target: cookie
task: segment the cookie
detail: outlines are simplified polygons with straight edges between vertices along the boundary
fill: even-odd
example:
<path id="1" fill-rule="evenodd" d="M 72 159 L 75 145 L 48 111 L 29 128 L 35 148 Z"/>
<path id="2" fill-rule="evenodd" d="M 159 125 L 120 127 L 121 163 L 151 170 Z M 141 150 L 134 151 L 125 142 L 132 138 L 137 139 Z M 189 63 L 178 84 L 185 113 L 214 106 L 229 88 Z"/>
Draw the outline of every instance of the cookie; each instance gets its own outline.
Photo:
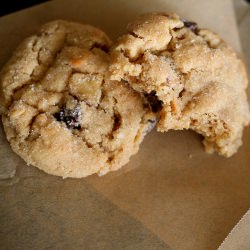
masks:
<path id="1" fill-rule="evenodd" d="M 96 28 L 88 25 L 64 21 L 54 21 L 43 25 L 37 34 L 28 38 L 20 45 L 2 71 L 0 76 L 1 98 L 1 109 L 2 119 L 7 138 L 15 152 L 27 162 L 50 174 L 65 177 L 83 177 L 96 173 L 100 175 L 119 168 L 128 162 L 131 155 L 135 154 L 138 150 L 139 145 L 151 124 L 147 119 L 147 111 L 142 102 L 140 95 L 130 87 L 116 81 L 110 81 L 107 77 L 107 70 L 110 60 L 108 52 L 112 42 L 103 32 Z"/>
<path id="2" fill-rule="evenodd" d="M 176 130 L 191 129 L 204 136 L 205 150 L 210 153 L 216 151 L 220 154 L 228 157 L 235 153 L 242 142 L 243 127 L 249 124 L 250 116 L 246 93 L 248 82 L 246 71 L 244 65 L 233 50 L 216 34 L 209 30 L 199 28 L 196 23 L 180 19 L 176 14 L 150 13 L 141 16 L 134 22 L 128 25 L 127 33 L 121 37 L 115 45 L 111 54 L 110 79 L 125 82 L 146 98 L 151 105 L 152 109 L 158 116 L 159 121 L 157 125 L 158 131 L 164 132 L 172 129 Z"/>

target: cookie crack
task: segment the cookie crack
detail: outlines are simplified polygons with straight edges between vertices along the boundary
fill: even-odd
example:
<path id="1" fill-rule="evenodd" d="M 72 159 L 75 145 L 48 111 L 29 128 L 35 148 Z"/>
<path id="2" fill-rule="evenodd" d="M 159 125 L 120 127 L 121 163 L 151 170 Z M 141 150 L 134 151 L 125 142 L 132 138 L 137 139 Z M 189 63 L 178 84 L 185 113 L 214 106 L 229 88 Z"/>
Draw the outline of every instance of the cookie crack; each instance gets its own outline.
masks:
<path id="1" fill-rule="evenodd" d="M 99 43 L 98 42 L 94 42 L 90 48 L 90 52 L 91 51 L 96 48 L 101 50 L 106 53 L 109 53 L 110 49 L 108 45 Z"/>
<path id="2" fill-rule="evenodd" d="M 51 54 L 55 54 L 54 55 L 51 61 L 46 65 L 45 63 L 41 63 L 40 59 L 39 58 L 40 53 L 44 47 L 39 48 L 39 50 L 37 52 L 37 59 L 38 67 L 45 66 L 47 66 L 43 73 L 43 74 L 39 77 L 41 82 L 48 71 L 50 67 L 55 61 L 55 60 L 61 52 L 64 47 L 66 43 L 66 34 L 64 37 L 64 41 L 62 43 L 61 47 L 59 47 L 57 51 L 53 51 L 49 48 L 46 48 Z M 59 30 L 59 26 L 57 25 L 54 31 L 55 32 L 49 33 L 45 32 L 38 35 L 37 34 L 37 39 L 43 37 L 44 34 L 48 36 L 50 36 L 57 32 Z M 35 70 L 38 68 L 36 66 L 31 74 L 31 79 L 33 75 Z M 35 45 L 33 45 L 32 49 L 34 52 L 34 49 L 33 49 Z"/>
<path id="3" fill-rule="evenodd" d="M 54 62 L 57 57 L 61 52 L 64 47 L 65 40 L 62 45 L 59 49 L 55 54 L 54 58 L 51 61 L 47 66 L 46 70 L 44 72 L 42 77 L 38 80 L 34 79 L 34 76 L 32 76 L 34 72 L 37 68 L 37 67 L 34 68 L 31 74 L 30 74 L 23 72 L 21 73 L 28 76 L 31 78 L 27 81 L 22 83 L 21 86 L 19 86 L 15 88 L 12 89 L 11 101 L 6 105 L 6 109 L 10 109 L 9 108 L 13 102 L 13 95 L 18 91 L 34 83 L 37 83 L 42 82 L 43 79 L 50 67 Z M 37 53 L 37 60 L 38 66 L 41 66 L 38 61 L 38 51 Z M 33 52 L 34 50 L 35 45 L 34 43 L 31 49 Z M 42 37 L 38 35 L 36 40 L 38 40 L 38 37 Z M 45 88 L 44 91 L 47 91 Z"/>
<path id="4" fill-rule="evenodd" d="M 114 133 L 121 127 L 122 123 L 122 117 L 118 110 L 117 105 L 118 102 L 116 98 L 114 96 L 112 97 L 114 102 L 113 109 L 113 114 L 112 118 L 113 122 L 113 126 L 109 134 L 108 135 L 109 140 L 113 140 L 114 138 Z"/>
<path id="5" fill-rule="evenodd" d="M 29 138 L 31 137 L 32 127 L 35 121 L 39 115 L 44 114 L 44 112 L 38 112 L 38 114 L 33 117 L 32 118 L 29 124 L 28 123 L 29 129 L 29 133 L 27 137 L 23 139 L 26 140 L 27 142 L 27 140 L 31 142 L 37 139 L 40 135 L 39 135 L 35 137 L 31 140 Z M 31 105 L 27 104 L 28 105 L 32 107 Z"/>
<path id="6" fill-rule="evenodd" d="M 127 33 L 135 38 L 137 38 L 142 40 L 145 38 L 141 36 L 140 36 L 133 31 L 130 31 Z"/>

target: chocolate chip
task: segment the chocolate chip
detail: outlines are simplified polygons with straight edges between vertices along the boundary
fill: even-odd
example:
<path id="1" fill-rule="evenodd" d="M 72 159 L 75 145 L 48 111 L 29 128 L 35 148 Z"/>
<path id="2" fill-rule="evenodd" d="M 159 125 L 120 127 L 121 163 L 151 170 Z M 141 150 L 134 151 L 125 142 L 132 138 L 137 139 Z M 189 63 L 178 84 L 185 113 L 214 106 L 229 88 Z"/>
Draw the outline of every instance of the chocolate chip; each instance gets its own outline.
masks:
<path id="1" fill-rule="evenodd" d="M 152 111 L 155 113 L 161 110 L 162 108 L 162 101 L 158 99 L 157 94 L 156 96 L 156 91 L 151 91 L 150 93 L 146 93 L 144 94 L 148 101 L 150 105 Z"/>
<path id="2" fill-rule="evenodd" d="M 80 123 L 81 117 L 81 111 L 79 107 L 75 107 L 77 108 L 70 110 L 72 109 L 60 108 L 62 109 L 58 112 L 54 114 L 54 118 L 55 117 L 57 121 L 64 122 L 69 129 L 81 129 Z"/>
<path id="3" fill-rule="evenodd" d="M 198 30 L 198 26 L 197 23 L 185 20 L 182 20 L 184 24 L 185 27 L 189 28 L 192 32 L 197 33 L 199 29 Z"/>

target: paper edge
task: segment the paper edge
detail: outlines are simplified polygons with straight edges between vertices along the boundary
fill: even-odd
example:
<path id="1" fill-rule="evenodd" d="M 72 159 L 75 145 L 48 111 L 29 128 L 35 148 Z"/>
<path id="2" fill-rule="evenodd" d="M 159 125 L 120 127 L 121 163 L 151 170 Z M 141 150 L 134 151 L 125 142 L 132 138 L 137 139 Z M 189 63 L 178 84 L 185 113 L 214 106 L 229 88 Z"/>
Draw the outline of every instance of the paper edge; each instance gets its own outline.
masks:
<path id="1" fill-rule="evenodd" d="M 249 209 L 241 218 L 232 229 L 220 245 L 217 250 L 225 250 L 227 246 L 224 245 L 226 245 L 228 240 L 230 240 L 230 239 L 236 232 L 242 224 L 247 218 L 249 216 L 250 219 L 250 207 Z"/>

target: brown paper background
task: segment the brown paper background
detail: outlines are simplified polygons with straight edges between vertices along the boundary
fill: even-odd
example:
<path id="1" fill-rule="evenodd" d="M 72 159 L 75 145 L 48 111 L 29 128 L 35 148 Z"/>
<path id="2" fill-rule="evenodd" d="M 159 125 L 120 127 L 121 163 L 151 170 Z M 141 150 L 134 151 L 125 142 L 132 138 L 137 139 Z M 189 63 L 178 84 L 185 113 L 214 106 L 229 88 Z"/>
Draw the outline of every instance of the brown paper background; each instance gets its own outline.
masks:
<path id="1" fill-rule="evenodd" d="M 23 161 L 12 152 L 1 130 L 0 153 L 0 178 L 5 179 L 0 182 L 0 246 L 4 249 L 159 249 L 216 249 L 237 222 L 250 206 L 250 129 L 246 128 L 244 135 L 244 144 L 236 155 L 228 159 L 214 155 L 205 154 L 201 144 L 201 137 L 190 131 L 180 131 L 163 134 L 153 132 L 147 136 L 136 156 L 132 157 L 131 162 L 121 170 L 102 177 L 92 176 L 86 179 L 64 179 L 48 175 L 32 167 L 27 167 Z M 201 27 L 207 27 L 215 30 L 239 52 L 240 47 L 231 0 L 209 1 L 187 0 L 174 1 L 168 0 L 138 0 L 134 1 L 116 0 L 84 0 L 58 0 L 0 18 L 0 67 L 6 61 L 21 40 L 36 30 L 43 22 L 58 18 L 87 22 L 102 28 L 114 39 L 122 33 L 128 21 L 133 20 L 138 14 L 148 11 L 175 11 L 187 19 L 198 21 Z"/>

